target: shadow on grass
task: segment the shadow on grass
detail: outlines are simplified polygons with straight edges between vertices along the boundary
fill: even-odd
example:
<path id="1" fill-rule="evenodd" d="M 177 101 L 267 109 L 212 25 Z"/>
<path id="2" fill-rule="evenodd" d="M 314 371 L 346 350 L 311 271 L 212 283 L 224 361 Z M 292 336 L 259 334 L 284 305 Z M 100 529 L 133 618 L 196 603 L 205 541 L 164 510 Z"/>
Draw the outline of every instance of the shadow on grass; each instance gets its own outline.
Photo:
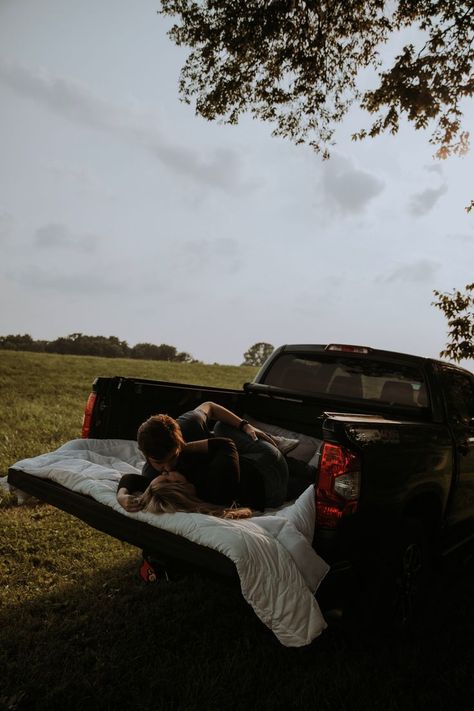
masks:
<path id="1" fill-rule="evenodd" d="M 151 709 L 189 711 L 201 708 L 248 709 L 316 708 L 320 711 L 361 708 L 388 711 L 396 709 L 470 709 L 467 700 L 472 687 L 473 591 L 472 561 L 447 572 L 412 634 L 402 639 L 388 639 L 330 629 L 306 648 L 292 649 L 281 646 L 271 632 L 262 625 L 235 587 L 221 580 L 188 576 L 171 583 L 145 585 L 137 577 L 138 561 L 90 576 L 81 587 L 53 591 L 32 603 L 16 606 L 14 613 L 0 613 L 1 669 L 0 710 L 17 711 L 63 709 Z"/>

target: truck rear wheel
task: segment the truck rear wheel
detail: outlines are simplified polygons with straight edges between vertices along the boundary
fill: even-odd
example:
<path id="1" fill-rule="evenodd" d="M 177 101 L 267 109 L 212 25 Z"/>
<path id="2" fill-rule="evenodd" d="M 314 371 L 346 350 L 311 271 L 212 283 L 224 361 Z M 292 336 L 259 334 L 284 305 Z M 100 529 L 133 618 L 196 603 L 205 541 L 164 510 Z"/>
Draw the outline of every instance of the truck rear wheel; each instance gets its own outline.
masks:
<path id="1" fill-rule="evenodd" d="M 389 627 L 396 629 L 404 629 L 413 623 L 419 606 L 423 596 L 427 570 L 427 553 L 425 532 L 420 521 L 413 518 L 407 518 L 402 521 L 399 541 L 396 542 L 392 564 L 386 573 L 387 595 L 387 612 Z"/>
<path id="2" fill-rule="evenodd" d="M 391 533 L 389 538 L 384 538 L 365 559 L 359 570 L 359 582 L 356 593 L 356 602 L 349 613 L 350 621 L 360 627 L 368 628 L 379 633 L 397 633 L 410 629 L 427 592 L 427 584 L 430 567 L 430 558 L 426 532 L 421 521 L 416 518 L 404 517 Z"/>

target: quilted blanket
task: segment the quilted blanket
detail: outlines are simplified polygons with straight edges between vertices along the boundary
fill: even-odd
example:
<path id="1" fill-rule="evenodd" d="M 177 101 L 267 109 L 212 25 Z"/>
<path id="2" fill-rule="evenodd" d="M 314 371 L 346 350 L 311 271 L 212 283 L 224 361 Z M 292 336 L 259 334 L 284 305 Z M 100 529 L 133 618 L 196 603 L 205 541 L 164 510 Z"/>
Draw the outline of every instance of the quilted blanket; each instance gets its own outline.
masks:
<path id="1" fill-rule="evenodd" d="M 242 593 L 263 623 L 269 627 L 283 645 L 296 647 L 306 645 L 321 634 L 327 626 L 314 595 L 330 567 L 312 548 L 315 517 L 313 486 L 309 487 L 294 503 L 249 519 L 233 521 L 200 514 L 179 513 L 158 515 L 142 512 L 131 514 L 123 510 L 116 499 L 118 481 L 124 473 L 140 473 L 143 459 L 135 441 L 78 439 L 68 442 L 55 451 L 17 462 L 13 467 L 35 476 L 50 479 L 69 489 L 89 496 L 126 516 L 130 516 L 184 537 L 198 544 L 212 548 L 229 557 L 235 564 L 240 578 Z"/>

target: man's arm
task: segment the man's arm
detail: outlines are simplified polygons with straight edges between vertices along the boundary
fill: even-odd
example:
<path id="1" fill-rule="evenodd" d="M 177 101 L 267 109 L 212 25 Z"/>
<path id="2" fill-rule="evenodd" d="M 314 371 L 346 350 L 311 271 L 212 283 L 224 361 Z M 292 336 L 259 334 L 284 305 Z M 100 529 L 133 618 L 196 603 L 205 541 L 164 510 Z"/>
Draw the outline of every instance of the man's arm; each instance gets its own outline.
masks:
<path id="1" fill-rule="evenodd" d="M 262 439 L 276 446 L 276 443 L 270 435 L 254 427 L 237 415 L 226 408 L 214 402 L 208 401 L 201 404 L 197 409 L 203 411 L 209 419 L 218 421 L 241 430 L 251 437 L 253 440 Z"/>
<path id="2" fill-rule="evenodd" d="M 201 440 L 189 442 L 186 443 L 185 448 L 187 453 L 194 453 L 207 454 L 209 449 L 208 444 L 208 439 L 203 439 L 205 440 Z"/>
<path id="3" fill-rule="evenodd" d="M 220 437 L 216 437 L 209 440 L 209 461 L 205 484 L 207 495 L 205 498 L 213 503 L 228 506 L 238 499 L 239 495 L 240 468 L 239 463 L 239 459 L 235 443 L 231 439 Z"/>

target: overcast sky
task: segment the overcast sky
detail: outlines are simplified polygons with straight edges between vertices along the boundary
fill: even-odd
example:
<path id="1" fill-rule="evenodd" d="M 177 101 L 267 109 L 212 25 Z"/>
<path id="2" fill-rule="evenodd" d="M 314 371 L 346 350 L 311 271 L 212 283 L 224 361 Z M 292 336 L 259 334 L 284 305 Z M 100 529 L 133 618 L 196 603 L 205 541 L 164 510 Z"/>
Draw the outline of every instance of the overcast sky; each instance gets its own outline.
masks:
<path id="1" fill-rule="evenodd" d="M 36 339 L 52 339 L 75 332 L 118 337 L 133 345 L 138 342 L 168 343 L 206 362 L 239 364 L 247 347 L 260 340 L 278 344 L 346 342 L 437 357 L 446 340 L 445 317 L 431 306 L 433 289 L 447 291 L 474 281 L 474 217 L 463 210 L 474 196 L 473 155 L 441 162 L 434 160 L 428 135 L 405 126 L 398 135 L 353 144 L 350 134 L 368 123 L 365 115 L 355 110 L 339 130 L 331 161 L 324 162 L 310 150 L 270 136 L 270 127 L 247 118 L 237 127 L 205 122 L 178 99 L 178 73 L 185 55 L 165 35 L 170 23 L 156 14 L 159 2 L 115 0 L 0 0 L 0 334 L 29 333 Z M 474 104 L 465 105 L 465 128 L 473 125 Z"/>

